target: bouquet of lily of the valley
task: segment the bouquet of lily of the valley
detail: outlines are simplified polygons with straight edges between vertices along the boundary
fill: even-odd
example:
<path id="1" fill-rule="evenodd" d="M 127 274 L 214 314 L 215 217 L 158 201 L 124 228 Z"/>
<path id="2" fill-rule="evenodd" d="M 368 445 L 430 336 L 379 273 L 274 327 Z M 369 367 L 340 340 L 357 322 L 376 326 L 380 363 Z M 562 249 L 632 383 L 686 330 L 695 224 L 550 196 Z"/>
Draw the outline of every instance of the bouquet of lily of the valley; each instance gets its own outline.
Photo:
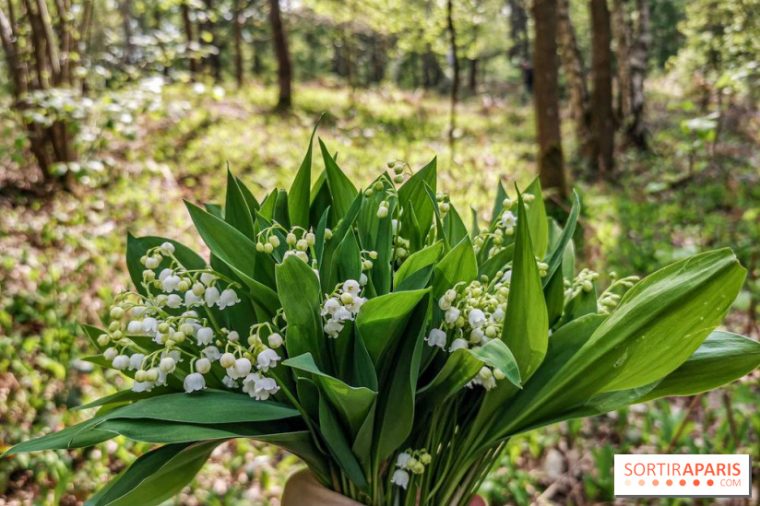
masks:
<path id="1" fill-rule="evenodd" d="M 500 184 L 489 223 L 481 223 L 474 214 L 469 230 L 447 196 L 437 192 L 435 159 L 414 174 L 407 164 L 397 161 L 364 188 L 358 190 L 320 140 L 324 171 L 313 181 L 311 144 L 289 190 L 275 189 L 259 202 L 239 179 L 229 174 L 224 205 L 186 206 L 211 255 L 206 259 L 171 239 L 129 236 L 126 262 L 136 290 L 117 296 L 101 328 L 83 327 L 98 352 L 87 359 L 133 378 L 133 387 L 83 406 L 98 409 L 90 420 L 16 446 L 7 453 L 90 446 L 118 436 L 159 445 L 143 455 L 91 499 L 91 505 L 155 505 L 179 492 L 195 475 L 217 445 L 237 437 L 272 443 L 300 457 L 320 485 L 361 503 L 376 505 L 467 505 L 498 454 L 515 434 L 563 420 L 594 415 L 663 396 L 690 395 L 717 387 L 751 372 L 760 362 L 760 343 L 715 329 L 739 292 L 745 272 L 729 249 L 708 252 L 675 263 L 643 279 L 616 278 L 601 292 L 592 270 L 576 271 L 572 238 L 580 210 L 577 195 L 564 227 L 547 218 L 539 183 L 507 193 Z"/>

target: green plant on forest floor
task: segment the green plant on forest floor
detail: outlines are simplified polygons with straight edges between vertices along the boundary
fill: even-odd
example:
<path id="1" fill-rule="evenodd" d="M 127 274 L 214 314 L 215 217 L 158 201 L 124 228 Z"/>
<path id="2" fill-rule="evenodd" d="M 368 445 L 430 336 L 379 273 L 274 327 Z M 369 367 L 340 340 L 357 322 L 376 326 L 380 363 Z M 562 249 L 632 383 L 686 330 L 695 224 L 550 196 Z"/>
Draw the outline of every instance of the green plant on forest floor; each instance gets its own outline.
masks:
<path id="1" fill-rule="evenodd" d="M 229 173 L 225 205 L 187 206 L 194 224 L 212 254 L 208 261 L 178 242 L 158 237 L 129 237 L 126 262 L 136 290 L 117 296 L 102 329 L 84 326 L 98 352 L 88 360 L 133 378 L 133 387 L 81 407 L 98 409 L 91 420 L 13 447 L 7 454 L 47 449 L 85 447 L 119 436 L 163 445 L 143 455 L 90 500 L 91 504 L 156 504 L 182 490 L 221 442 L 246 437 L 275 444 L 299 456 L 324 485 L 366 504 L 467 504 L 502 449 L 517 434 L 561 420 L 596 415 L 655 398 L 704 392 L 745 375 L 760 363 L 759 343 L 715 329 L 727 311 L 744 281 L 744 270 L 728 248 L 683 259 L 643 279 L 619 278 L 599 294 L 594 271 L 576 271 L 572 238 L 580 208 L 577 196 L 564 228 L 547 218 L 538 181 L 510 195 L 499 185 L 490 221 L 467 228 L 446 194 L 437 193 L 436 159 L 415 173 L 403 162 L 394 162 L 362 191 L 343 173 L 324 144 L 319 142 L 325 169 L 312 184 L 312 144 L 289 190 L 272 190 L 260 203 L 241 181 Z"/>

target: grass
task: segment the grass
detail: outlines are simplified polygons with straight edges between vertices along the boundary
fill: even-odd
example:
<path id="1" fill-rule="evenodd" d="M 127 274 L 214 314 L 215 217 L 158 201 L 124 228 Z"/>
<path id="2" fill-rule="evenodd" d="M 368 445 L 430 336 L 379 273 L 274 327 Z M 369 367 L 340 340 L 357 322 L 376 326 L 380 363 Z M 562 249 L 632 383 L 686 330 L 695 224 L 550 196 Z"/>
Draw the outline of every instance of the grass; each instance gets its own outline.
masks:
<path id="1" fill-rule="evenodd" d="M 162 108 L 139 118 L 132 138 L 111 137 L 102 157 L 114 159 L 105 173 L 91 178 L 78 194 L 59 193 L 46 201 L 11 195 L 0 202 L 0 412 L 0 447 L 80 419 L 82 415 L 67 409 L 111 391 L 122 382 L 116 375 L 91 369 L 81 358 L 89 352 L 76 322 L 96 323 L 108 300 L 128 283 L 123 258 L 126 233 L 166 235 L 202 249 L 180 200 L 221 203 L 227 165 L 260 195 L 276 186 L 287 186 L 301 161 L 312 126 L 324 111 L 319 131 L 348 174 L 363 184 L 386 162 L 402 158 L 417 168 L 437 154 L 442 184 L 460 210 L 471 206 L 481 214 L 489 209 L 496 182 L 527 184 L 535 172 L 531 106 L 514 101 L 469 100 L 459 108 L 457 139 L 452 153 L 447 141 L 448 104 L 445 98 L 412 94 L 384 88 L 361 90 L 300 85 L 293 114 L 273 115 L 274 90 L 254 83 L 239 91 L 206 89 L 202 94 L 183 84 L 165 88 Z M 587 264 L 602 272 L 645 273 L 683 255 L 718 246 L 734 246 L 744 264 L 752 266 L 752 276 L 728 323 L 733 330 L 758 332 L 751 318 L 758 301 L 758 221 L 760 196 L 757 139 L 747 139 L 738 128 L 726 130 L 716 153 L 680 126 L 692 114 L 679 98 L 660 92 L 652 96 L 653 154 L 619 156 L 621 179 L 614 184 L 576 183 L 584 199 L 583 230 Z M 544 502 L 564 504 L 611 500 L 611 454 L 626 451 L 749 451 L 757 445 L 760 418 L 754 413 L 758 391 L 756 378 L 692 400 L 660 401 L 590 420 L 574 421 L 517 437 L 496 465 L 482 492 L 495 504 Z M 0 496 L 21 502 L 74 504 L 88 495 L 110 472 L 121 469 L 145 446 L 106 443 L 89 450 L 27 455 L 0 462 Z M 269 504 L 295 463 L 293 458 L 254 443 L 241 441 L 224 445 L 178 502 L 184 504 Z M 21 162 L 16 142 L 0 150 L 0 156 L 9 168 Z"/>

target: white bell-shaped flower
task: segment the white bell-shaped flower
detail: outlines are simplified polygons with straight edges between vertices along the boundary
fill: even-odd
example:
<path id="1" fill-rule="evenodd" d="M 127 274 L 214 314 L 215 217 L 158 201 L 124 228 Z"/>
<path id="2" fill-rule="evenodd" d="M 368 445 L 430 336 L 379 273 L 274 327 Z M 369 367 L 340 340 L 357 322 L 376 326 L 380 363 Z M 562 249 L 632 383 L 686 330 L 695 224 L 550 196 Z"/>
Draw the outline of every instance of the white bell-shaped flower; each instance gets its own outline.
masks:
<path id="1" fill-rule="evenodd" d="M 194 391 L 198 391 L 202 390 L 206 387 L 205 380 L 202 374 L 196 372 L 187 375 L 184 380 L 183 385 L 186 392 L 189 393 Z"/>
<path id="2" fill-rule="evenodd" d="M 407 489 L 409 482 L 410 477 L 408 472 L 402 469 L 397 469 L 393 474 L 391 480 L 392 483 L 404 489 Z"/>
<path id="3" fill-rule="evenodd" d="M 442 330 L 437 328 L 433 328 L 425 339 L 429 346 L 434 347 L 444 348 L 446 344 L 446 333 Z"/>
<path id="4" fill-rule="evenodd" d="M 267 371 L 271 368 L 276 367 L 277 363 L 281 358 L 276 351 L 270 348 L 268 348 L 261 352 L 257 356 L 257 367 L 263 371 Z"/>

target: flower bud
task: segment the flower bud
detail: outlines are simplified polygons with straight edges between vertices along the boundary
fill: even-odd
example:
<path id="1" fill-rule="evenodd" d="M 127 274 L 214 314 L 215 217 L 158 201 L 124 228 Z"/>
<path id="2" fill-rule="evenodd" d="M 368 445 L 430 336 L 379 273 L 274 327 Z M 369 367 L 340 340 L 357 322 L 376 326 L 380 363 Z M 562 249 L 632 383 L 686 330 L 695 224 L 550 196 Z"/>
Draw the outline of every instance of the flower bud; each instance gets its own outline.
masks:
<path id="1" fill-rule="evenodd" d="M 273 252 L 274 248 L 274 246 L 270 243 L 266 243 L 265 245 L 264 243 L 263 249 L 265 253 L 270 254 Z"/>
<path id="2" fill-rule="evenodd" d="M 124 314 L 124 310 L 122 308 L 118 306 L 114 306 L 110 311 L 110 317 L 114 319 L 118 319 L 122 318 Z"/>
<path id="3" fill-rule="evenodd" d="M 195 370 L 201 374 L 205 374 L 209 372 L 211 368 L 211 362 L 206 358 L 201 358 L 195 361 Z"/>
<path id="4" fill-rule="evenodd" d="M 309 246 L 308 242 L 304 239 L 299 239 L 296 244 L 296 248 L 301 251 L 305 251 L 307 250 Z"/>
<path id="5" fill-rule="evenodd" d="M 175 360 L 171 357 L 168 356 L 161 359 L 159 365 L 159 369 L 163 372 L 167 374 L 171 374 L 175 370 L 176 366 Z"/>
<path id="6" fill-rule="evenodd" d="M 100 334 L 97 339 L 97 342 L 99 346 L 103 347 L 107 346 L 110 341 L 110 337 L 106 334 Z"/>
<path id="7" fill-rule="evenodd" d="M 275 235 L 271 235 L 268 239 L 269 244 L 274 248 L 279 247 L 280 243 L 280 242 L 279 238 Z"/>
<path id="8" fill-rule="evenodd" d="M 224 353 L 220 358 L 219 362 L 222 367 L 227 368 L 233 367 L 235 364 L 235 356 L 231 353 Z"/>
<path id="9" fill-rule="evenodd" d="M 292 246 L 292 245 L 296 244 L 297 239 L 294 233 L 290 232 L 289 232 L 286 237 L 286 240 L 287 244 Z"/>
<path id="10" fill-rule="evenodd" d="M 280 334 L 275 332 L 267 337 L 267 341 L 270 348 L 276 349 L 282 346 L 283 342 L 283 338 Z"/>

